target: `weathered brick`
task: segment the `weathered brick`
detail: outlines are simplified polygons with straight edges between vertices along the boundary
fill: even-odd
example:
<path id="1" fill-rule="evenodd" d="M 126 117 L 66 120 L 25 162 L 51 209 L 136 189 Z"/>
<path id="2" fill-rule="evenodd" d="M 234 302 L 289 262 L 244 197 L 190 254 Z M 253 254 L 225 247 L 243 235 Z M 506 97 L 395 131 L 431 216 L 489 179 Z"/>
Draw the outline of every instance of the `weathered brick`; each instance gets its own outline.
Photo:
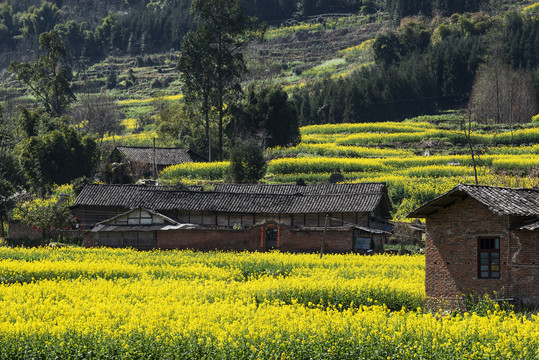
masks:
<path id="1" fill-rule="evenodd" d="M 426 224 L 426 296 L 431 299 L 453 300 L 464 294 L 478 295 L 495 293 L 501 298 L 513 298 L 516 302 L 539 305 L 539 268 L 538 231 L 514 230 L 514 224 L 520 219 L 509 216 L 499 216 L 493 213 L 486 207 L 471 197 L 467 197 L 427 217 Z M 478 275 L 478 237 L 500 237 L 500 279 L 481 279 Z"/>

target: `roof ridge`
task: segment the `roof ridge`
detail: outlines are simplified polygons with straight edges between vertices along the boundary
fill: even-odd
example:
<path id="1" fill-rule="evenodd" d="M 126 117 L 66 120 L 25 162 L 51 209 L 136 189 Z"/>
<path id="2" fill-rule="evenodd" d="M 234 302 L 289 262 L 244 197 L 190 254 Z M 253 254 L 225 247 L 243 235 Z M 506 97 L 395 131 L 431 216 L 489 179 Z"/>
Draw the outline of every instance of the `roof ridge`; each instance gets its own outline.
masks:
<path id="1" fill-rule="evenodd" d="M 353 193 L 303 193 L 299 192 L 293 193 L 277 193 L 255 192 L 248 192 L 244 193 L 224 191 L 205 191 L 179 190 L 167 188 L 161 189 L 153 189 L 147 188 L 145 189 L 141 189 L 142 191 L 151 192 L 174 193 L 200 193 L 209 194 L 230 195 L 261 196 L 259 195 L 270 196 L 296 196 L 299 194 L 303 196 L 339 196 L 362 195 L 374 195 L 381 194 L 381 192 L 374 191 Z"/>
<path id="2" fill-rule="evenodd" d="M 122 148 L 141 149 L 153 149 L 154 147 L 152 146 L 118 146 L 115 148 Z M 190 150 L 180 147 L 155 147 L 156 150 L 157 149 L 178 150 Z"/>
<path id="3" fill-rule="evenodd" d="M 531 188 L 525 187 L 515 187 L 497 186 L 493 185 L 475 184 L 458 184 L 457 187 L 463 186 L 468 187 L 478 187 L 496 189 L 518 190 L 526 190 L 539 191 L 539 188 L 535 187 L 529 187 Z"/>

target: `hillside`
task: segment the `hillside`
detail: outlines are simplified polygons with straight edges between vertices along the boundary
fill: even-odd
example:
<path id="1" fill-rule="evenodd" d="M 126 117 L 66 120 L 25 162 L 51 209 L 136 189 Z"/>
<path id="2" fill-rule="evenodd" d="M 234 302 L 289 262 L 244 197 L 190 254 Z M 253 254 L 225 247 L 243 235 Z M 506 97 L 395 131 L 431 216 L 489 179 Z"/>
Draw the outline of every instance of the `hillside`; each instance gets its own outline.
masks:
<path id="1" fill-rule="evenodd" d="M 539 185 L 539 128 L 531 126 L 518 128 L 497 128 L 475 127 L 470 137 L 473 144 L 475 159 L 471 155 L 468 140 L 463 129 L 463 114 L 454 113 L 441 116 L 428 116 L 412 119 L 399 123 L 375 123 L 320 125 L 301 127 L 302 141 L 296 147 L 267 149 L 265 156 L 269 159 L 267 173 L 262 181 L 266 183 L 294 183 L 301 179 L 307 183 L 319 183 L 328 182 L 331 175 L 336 173 L 341 174 L 344 182 L 383 182 L 387 184 L 394 207 L 393 211 L 395 218 L 401 218 L 419 205 L 440 195 L 459 183 L 475 183 L 474 159 L 479 184 L 515 187 L 530 187 Z M 165 183 L 209 184 L 226 180 L 229 162 L 213 163 L 194 163 L 170 166 L 161 172 L 160 179 Z"/>
<path id="2" fill-rule="evenodd" d="M 267 29 L 264 41 L 250 42 L 243 53 L 246 69 L 239 80 L 243 93 L 227 98 L 226 107 L 246 104 L 241 96 L 275 83 L 286 91 L 285 95 L 297 112 L 302 138 L 295 146 L 265 149 L 269 165 L 264 182 L 326 182 L 332 173 L 341 173 L 346 181 L 383 181 L 387 183 L 395 205 L 394 214 L 400 218 L 418 204 L 439 194 L 459 182 L 475 182 L 470 156 L 470 143 L 478 156 L 478 182 L 510 186 L 532 186 L 537 184 L 537 131 L 530 119 L 537 113 L 537 91 L 539 87 L 538 52 L 539 6 L 527 1 L 514 1 L 496 9 L 446 16 L 426 17 L 412 14 L 395 24 L 400 15 L 382 6 L 373 13 L 310 16 L 303 15 L 275 23 Z M 52 186 L 106 170 L 108 152 L 116 145 L 183 146 L 207 155 L 208 142 L 198 113 L 189 120 L 181 106 L 184 102 L 177 64 L 181 53 L 173 48 L 158 52 L 122 49 L 123 36 L 116 50 L 97 42 L 95 48 L 107 51 L 70 63 L 73 76 L 69 80 L 77 98 L 61 117 L 46 114 L 34 95 L 8 72 L 2 72 L 1 176 L 14 185 L 30 188 L 39 183 L 45 196 Z M 182 168 L 166 169 L 160 179 L 169 182 L 204 183 L 226 180 L 227 161 Z M 486 86 L 477 94 L 476 77 L 499 67 L 503 86 L 497 90 L 508 103 L 475 103 L 469 99 L 492 98 Z M 104 23 L 121 28 L 138 12 L 132 9 L 123 17 L 108 16 Z M 90 126 L 86 111 L 102 108 L 108 111 L 92 114 L 99 124 Z M 473 119 L 473 131 L 469 140 L 464 134 L 463 123 Z M 176 133 L 162 123 L 171 119 L 184 128 Z M 215 145 L 218 131 L 216 119 L 212 119 L 209 131 Z M 226 133 L 224 140 L 226 158 L 233 139 Z M 40 158 L 37 154 L 45 150 L 59 159 Z M 484 115 L 488 109 L 497 109 L 499 116 Z M 225 114 L 225 128 L 233 119 L 233 115 Z M 493 57 L 497 45 L 504 56 Z M 61 165 L 69 154 L 71 166 Z M 71 149 L 81 150 L 82 161 Z M 86 28 L 84 36 L 96 33 Z M 48 144 L 56 140 L 58 149 Z M 53 5 L 44 4 L 37 12 Z M 63 17 L 69 8 L 61 7 Z"/>

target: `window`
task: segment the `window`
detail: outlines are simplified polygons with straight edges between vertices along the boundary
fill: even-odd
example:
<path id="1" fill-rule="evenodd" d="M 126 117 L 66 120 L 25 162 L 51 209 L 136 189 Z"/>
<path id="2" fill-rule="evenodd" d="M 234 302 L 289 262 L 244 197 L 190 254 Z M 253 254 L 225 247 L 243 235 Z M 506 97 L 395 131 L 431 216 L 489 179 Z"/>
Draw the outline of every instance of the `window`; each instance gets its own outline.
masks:
<path id="1" fill-rule="evenodd" d="M 479 278 L 483 278 L 487 279 L 492 278 L 500 278 L 500 238 L 478 238 L 478 250 Z"/>
<path id="2" fill-rule="evenodd" d="M 369 237 L 364 236 L 362 237 L 358 235 L 359 236 L 354 237 L 353 248 L 354 251 L 365 250 L 369 250 L 373 249 L 373 246 L 371 238 Z"/>

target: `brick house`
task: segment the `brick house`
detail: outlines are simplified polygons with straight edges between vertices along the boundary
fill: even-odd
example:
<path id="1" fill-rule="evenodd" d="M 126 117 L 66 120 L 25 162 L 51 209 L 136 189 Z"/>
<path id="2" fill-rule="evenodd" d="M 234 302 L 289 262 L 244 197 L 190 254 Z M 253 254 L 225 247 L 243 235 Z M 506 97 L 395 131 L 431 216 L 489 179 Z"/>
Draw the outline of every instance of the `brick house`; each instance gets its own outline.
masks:
<path id="1" fill-rule="evenodd" d="M 92 229 L 85 237 L 85 246 L 111 245 L 110 238 L 116 236 L 122 239 L 113 246 L 131 246 L 137 248 L 189 248 L 203 250 L 264 250 L 274 248 L 286 251 L 319 251 L 324 240 L 324 251 L 340 252 L 381 249 L 392 228 L 388 222 L 391 217 L 389 198 L 384 184 L 336 184 L 301 186 L 297 185 L 219 185 L 212 191 L 185 191 L 171 190 L 161 187 L 138 185 L 101 185 L 93 184 L 85 187 L 74 202 L 72 212 L 86 229 Z M 151 231 L 153 235 L 144 235 L 145 241 L 141 243 L 135 235 L 124 232 Z M 127 224 L 116 224 L 119 214 Z M 145 223 L 136 223 L 141 215 Z M 169 219 L 165 226 L 162 219 Z"/>
<path id="2" fill-rule="evenodd" d="M 521 304 L 539 305 L 539 189 L 509 188 L 460 184 L 446 193 L 414 210 L 408 218 L 426 218 L 426 294 L 429 299 L 454 302 L 464 294 L 478 295 L 495 293 L 498 298 L 510 298 Z"/>

